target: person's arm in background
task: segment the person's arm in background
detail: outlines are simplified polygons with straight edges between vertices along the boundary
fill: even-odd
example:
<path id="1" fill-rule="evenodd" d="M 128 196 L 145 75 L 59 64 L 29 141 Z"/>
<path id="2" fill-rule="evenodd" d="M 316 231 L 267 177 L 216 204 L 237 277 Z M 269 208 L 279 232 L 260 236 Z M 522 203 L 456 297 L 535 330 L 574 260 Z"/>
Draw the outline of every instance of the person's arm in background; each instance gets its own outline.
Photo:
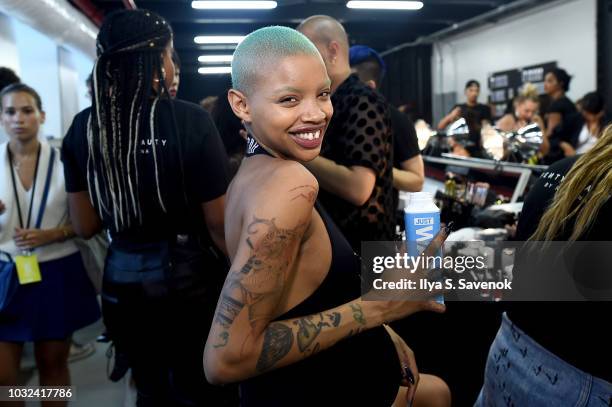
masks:
<path id="1" fill-rule="evenodd" d="M 320 156 L 305 165 L 315 176 L 319 183 L 321 188 L 342 198 L 356 206 L 360 206 L 366 203 L 370 197 L 374 188 L 376 179 L 376 174 L 372 169 L 361 166 L 356 166 L 346 167 L 326 158 Z"/>
<path id="2" fill-rule="evenodd" d="M 563 125 L 562 131 L 558 132 L 559 139 L 564 141 L 559 141 L 559 146 L 565 157 L 568 157 L 576 155 L 580 144 L 580 135 L 585 126 L 588 130 L 588 123 L 586 123 L 584 118 L 580 112 L 574 112 L 569 114 Z M 597 127 L 593 130 L 589 130 L 591 134 L 597 134 Z"/>
<path id="3" fill-rule="evenodd" d="M 393 149 L 394 157 L 393 180 L 393 186 L 399 190 L 409 192 L 416 192 L 421 191 L 424 181 L 424 165 L 419 146 L 416 131 L 414 124 L 407 115 L 400 112 L 392 107 L 390 107 L 391 123 L 393 130 Z"/>
<path id="4" fill-rule="evenodd" d="M 550 148 L 550 138 L 554 130 L 562 121 L 562 117 L 561 113 L 555 112 L 551 112 L 547 114 L 546 123 L 546 129 L 544 135 L 543 142 L 540 148 L 540 152 L 545 155 L 549 152 Z"/>
<path id="5" fill-rule="evenodd" d="M 448 113 L 438 124 L 438 129 L 441 130 L 445 129 L 446 127 L 461 117 L 461 107 L 457 106 Z"/>
<path id="6" fill-rule="evenodd" d="M 569 143 L 564 141 L 561 141 L 559 145 L 564 154 L 565 157 L 568 157 L 576 155 L 576 151 L 574 147 Z"/>
<path id="7" fill-rule="evenodd" d="M 90 200 L 89 193 L 86 191 L 81 191 L 79 192 L 68 192 L 68 197 L 69 213 L 74 233 L 78 236 L 85 239 L 89 239 L 102 230 L 102 223 Z"/>
<path id="8" fill-rule="evenodd" d="M 409 192 L 416 192 L 421 191 L 424 183 L 424 164 L 421 154 L 404 161 L 400 164 L 402 168 L 401 170 L 396 168 L 393 169 L 393 186 L 399 190 Z"/>
<path id="9" fill-rule="evenodd" d="M 69 214 L 72 227 L 75 234 L 80 237 L 86 239 L 90 238 L 102 230 L 102 222 L 91 201 L 88 191 L 88 186 L 86 176 L 86 169 L 82 167 L 83 163 L 83 159 L 88 153 L 86 137 L 86 126 L 88 113 L 82 112 L 74 118 L 72 124 L 63 140 L 62 145 L 61 157 L 63 165 L 65 184 L 68 198 Z"/>
<path id="10" fill-rule="evenodd" d="M 227 255 L 226 242 L 225 244 L 224 225 L 225 201 L 225 195 L 222 196 L 207 202 L 202 203 L 202 208 L 204 215 L 204 220 L 210 235 L 215 245 Z"/>
<path id="11" fill-rule="evenodd" d="M 195 186 L 201 205 L 205 225 L 213 242 L 223 253 L 227 254 L 224 230 L 225 196 L 229 183 L 229 161 L 221 139 L 209 113 L 201 109 L 194 120 L 199 127 L 194 137 L 190 139 L 192 146 L 186 145 L 185 155 L 188 161 L 185 165 L 187 176 Z"/>
<path id="12" fill-rule="evenodd" d="M 37 247 L 53 243 L 65 241 L 75 236 L 75 233 L 72 225 L 68 224 L 60 227 L 47 229 L 28 229 L 16 228 L 14 238 L 17 247 L 23 250 L 31 250 Z"/>
<path id="13" fill-rule="evenodd" d="M 481 121 L 481 127 L 484 127 L 488 125 L 492 125 L 494 123 L 493 118 L 492 108 L 490 105 L 486 104 L 482 104 Z"/>
<path id="14" fill-rule="evenodd" d="M 341 164 L 320 156 L 309 162 L 304 164 L 316 177 L 321 188 L 357 206 L 363 206 L 371 196 L 375 186 L 379 160 L 390 155 L 388 149 L 393 147 L 389 138 L 390 133 L 389 124 L 389 112 L 384 109 L 380 111 L 372 106 L 369 116 L 365 116 L 365 111 L 357 110 L 357 106 L 365 104 L 371 107 L 372 103 L 365 94 L 358 98 L 353 113 L 358 113 L 361 118 L 352 122 L 343 123 L 341 131 L 347 134 L 354 134 L 346 147 L 350 148 Z M 359 152 L 359 157 L 353 157 L 352 152 Z M 356 125 L 363 120 L 367 121 L 365 125 Z M 386 164 L 392 166 L 392 162 Z M 380 123 L 377 128 L 376 122 Z"/>
<path id="15" fill-rule="evenodd" d="M 545 130 L 545 126 L 544 121 L 540 115 L 536 114 L 537 115 L 534 115 L 532 122 L 537 124 L 543 132 Z"/>

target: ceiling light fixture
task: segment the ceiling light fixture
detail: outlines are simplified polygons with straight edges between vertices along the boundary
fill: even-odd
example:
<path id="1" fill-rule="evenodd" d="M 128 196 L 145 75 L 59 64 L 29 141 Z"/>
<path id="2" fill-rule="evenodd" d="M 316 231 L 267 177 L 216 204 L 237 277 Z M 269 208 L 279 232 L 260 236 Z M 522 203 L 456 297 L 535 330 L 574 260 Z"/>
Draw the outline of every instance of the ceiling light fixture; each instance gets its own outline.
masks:
<path id="1" fill-rule="evenodd" d="M 346 7 L 353 9 L 369 9 L 392 10 L 420 10 L 423 6 L 423 2 L 419 1 L 404 1 L 400 0 L 386 1 L 372 1 L 352 0 L 347 2 Z"/>
<path id="2" fill-rule="evenodd" d="M 193 41 L 198 44 L 239 44 L 246 36 L 196 36 Z"/>
<path id="3" fill-rule="evenodd" d="M 201 45 L 197 47 L 198 50 L 215 51 L 226 51 L 233 52 L 236 48 L 237 44 L 204 44 L 206 45 Z"/>
<path id="4" fill-rule="evenodd" d="M 192 8 L 197 9 L 273 9 L 277 7 L 277 2 L 275 1 L 246 0 L 242 1 L 235 0 L 221 0 L 203 1 L 197 0 L 199 1 L 191 1 Z"/>
<path id="5" fill-rule="evenodd" d="M 233 55 L 203 55 L 198 57 L 198 61 L 202 63 L 210 63 L 227 62 L 231 62 L 233 58 Z"/>
<path id="6" fill-rule="evenodd" d="M 231 67 L 229 66 L 222 66 L 218 67 L 201 67 L 198 69 L 198 73 L 203 75 L 210 74 L 227 74 L 231 73 Z"/>

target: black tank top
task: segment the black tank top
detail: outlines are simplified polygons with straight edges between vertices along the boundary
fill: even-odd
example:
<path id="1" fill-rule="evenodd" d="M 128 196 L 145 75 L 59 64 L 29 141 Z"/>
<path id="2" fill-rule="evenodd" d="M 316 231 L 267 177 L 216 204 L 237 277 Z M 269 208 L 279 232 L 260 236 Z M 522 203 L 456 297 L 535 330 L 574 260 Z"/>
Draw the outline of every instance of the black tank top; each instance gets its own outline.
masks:
<path id="1" fill-rule="evenodd" d="M 391 406 L 397 394 L 401 379 L 400 363 L 394 345 L 383 327 L 378 327 L 341 341 L 334 346 L 315 355 L 288 366 L 277 369 L 240 383 L 241 405 L 246 407 L 257 406 L 267 407 L 294 406 L 349 406 L 386 407 Z M 276 319 L 281 320 L 315 314 L 348 302 L 360 296 L 361 286 L 359 257 L 354 253 L 350 245 L 318 202 L 314 208 L 320 215 L 325 225 L 331 244 L 332 256 L 330 268 L 325 278 L 312 295 Z M 247 157 L 259 154 L 271 155 L 250 137 L 248 141 Z"/>

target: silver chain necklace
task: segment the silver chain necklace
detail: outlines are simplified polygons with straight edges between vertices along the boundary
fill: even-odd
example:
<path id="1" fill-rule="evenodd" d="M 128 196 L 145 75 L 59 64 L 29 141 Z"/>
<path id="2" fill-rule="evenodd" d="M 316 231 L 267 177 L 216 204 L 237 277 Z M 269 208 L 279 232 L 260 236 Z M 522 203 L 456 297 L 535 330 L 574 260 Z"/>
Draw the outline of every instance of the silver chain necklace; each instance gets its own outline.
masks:
<path id="1" fill-rule="evenodd" d="M 22 157 L 21 160 L 14 160 L 13 166 L 16 172 L 20 172 L 21 167 L 27 162 L 30 161 L 33 156 L 24 156 L 26 157 Z"/>

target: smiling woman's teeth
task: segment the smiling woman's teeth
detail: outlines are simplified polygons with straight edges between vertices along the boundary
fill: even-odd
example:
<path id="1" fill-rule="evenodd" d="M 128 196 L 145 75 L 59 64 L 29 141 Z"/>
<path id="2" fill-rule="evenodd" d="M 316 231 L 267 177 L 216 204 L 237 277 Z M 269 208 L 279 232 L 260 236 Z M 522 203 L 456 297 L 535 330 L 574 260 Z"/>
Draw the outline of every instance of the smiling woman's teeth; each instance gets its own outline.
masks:
<path id="1" fill-rule="evenodd" d="M 320 136 L 321 131 L 319 130 L 315 131 L 317 132 L 305 133 L 296 133 L 296 136 L 301 139 L 308 140 L 318 139 Z"/>

